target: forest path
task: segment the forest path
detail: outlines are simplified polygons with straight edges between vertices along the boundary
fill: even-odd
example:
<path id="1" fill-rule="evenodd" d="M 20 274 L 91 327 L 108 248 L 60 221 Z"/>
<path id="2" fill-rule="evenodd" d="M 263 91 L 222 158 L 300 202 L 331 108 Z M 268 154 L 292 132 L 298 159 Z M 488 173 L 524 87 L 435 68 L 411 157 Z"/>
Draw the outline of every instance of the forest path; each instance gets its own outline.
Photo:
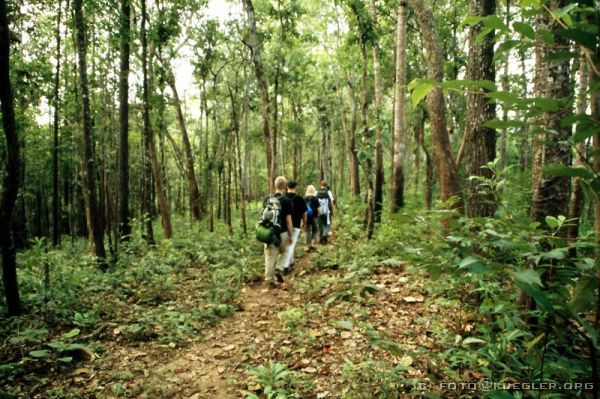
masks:
<path id="1" fill-rule="evenodd" d="M 154 378 L 168 377 L 169 381 L 183 388 L 180 392 L 181 397 L 194 399 L 215 398 L 238 398 L 243 396 L 240 389 L 247 375 L 247 364 L 271 360 L 269 354 L 276 354 L 279 348 L 274 347 L 282 344 L 274 339 L 274 332 L 281 329 L 282 324 L 277 316 L 280 311 L 301 305 L 302 297 L 293 290 L 296 280 L 302 280 L 313 265 L 308 255 L 296 261 L 294 269 L 286 278 L 284 283 L 276 289 L 269 289 L 261 282 L 245 284 L 238 299 L 238 311 L 233 316 L 223 320 L 206 334 L 203 341 L 182 350 L 180 356 L 175 356 L 166 363 L 159 366 L 150 372 Z"/>
<path id="2" fill-rule="evenodd" d="M 238 311 L 203 332 L 202 339 L 174 349 L 167 344 L 147 343 L 116 344 L 108 349 L 101 369 L 77 369 L 72 375 L 72 385 L 103 392 L 107 398 L 118 398 L 127 392 L 127 396 L 142 398 L 182 398 L 186 399 L 243 398 L 250 391 L 261 397 L 263 388 L 250 373 L 250 369 L 277 363 L 299 373 L 294 381 L 279 381 L 274 387 L 285 385 L 287 397 L 300 397 L 310 399 L 347 397 L 352 391 L 381 393 L 381 383 L 391 384 L 396 395 L 406 379 L 424 380 L 432 370 L 431 355 L 439 350 L 435 341 L 434 324 L 447 325 L 461 322 L 458 314 L 441 314 L 436 303 L 426 303 L 426 280 L 409 266 L 390 259 L 371 271 L 360 266 L 361 258 L 355 259 L 358 266 L 329 264 L 331 248 L 320 247 L 317 252 L 299 255 L 294 269 L 278 289 L 266 289 L 262 283 L 244 284 L 236 301 Z M 84 372 L 92 375 L 86 379 Z"/>
<path id="3" fill-rule="evenodd" d="M 437 306 L 425 304 L 424 282 L 403 265 L 383 266 L 370 275 L 355 274 L 336 267 L 321 269 L 315 266 L 323 248 L 317 252 L 306 254 L 296 260 L 296 266 L 279 289 L 266 289 L 262 283 L 245 285 L 238 300 L 239 311 L 207 332 L 202 342 L 181 349 L 151 369 L 146 381 L 167 388 L 171 397 L 195 399 L 222 398 L 243 398 L 247 392 L 254 392 L 260 397 L 262 388 L 248 372 L 250 368 L 271 363 L 285 364 L 288 369 L 302 372 L 303 380 L 313 384 L 310 393 L 304 392 L 297 397 L 310 398 L 342 397 L 366 363 L 388 371 L 400 365 L 406 369 L 410 378 L 425 379 L 431 366 L 428 359 L 419 358 L 419 351 L 435 351 L 435 342 L 431 333 L 432 323 L 447 316 L 439 315 Z M 355 381 L 359 388 L 377 393 L 379 381 Z"/>

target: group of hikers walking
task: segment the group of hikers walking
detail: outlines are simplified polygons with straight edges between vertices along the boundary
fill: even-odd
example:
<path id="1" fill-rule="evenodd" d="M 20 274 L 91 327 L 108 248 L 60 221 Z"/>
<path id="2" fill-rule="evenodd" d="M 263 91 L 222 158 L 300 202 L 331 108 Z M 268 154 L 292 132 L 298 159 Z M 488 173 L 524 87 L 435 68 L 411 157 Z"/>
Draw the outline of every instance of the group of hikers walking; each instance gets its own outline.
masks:
<path id="1" fill-rule="evenodd" d="M 285 177 L 279 175 L 274 182 L 275 192 L 265 197 L 261 214 L 256 228 L 256 238 L 265 244 L 265 281 L 271 288 L 275 288 L 284 281 L 284 274 L 288 273 L 294 265 L 294 252 L 303 227 L 305 234 L 305 252 L 313 251 L 318 238 L 320 244 L 327 245 L 335 200 L 326 181 L 321 181 L 318 191 L 313 185 L 307 186 L 304 198 L 296 193 L 297 181 L 287 181 Z"/>

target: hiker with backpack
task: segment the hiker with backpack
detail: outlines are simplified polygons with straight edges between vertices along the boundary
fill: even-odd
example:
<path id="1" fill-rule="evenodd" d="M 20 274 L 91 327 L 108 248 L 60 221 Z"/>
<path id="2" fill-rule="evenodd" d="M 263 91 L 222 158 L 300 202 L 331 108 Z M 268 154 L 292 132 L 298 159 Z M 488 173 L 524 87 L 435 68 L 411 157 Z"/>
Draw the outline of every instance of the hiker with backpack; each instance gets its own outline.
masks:
<path id="1" fill-rule="evenodd" d="M 331 223 L 331 216 L 333 208 L 332 205 L 333 205 L 332 196 L 327 184 L 325 181 L 321 181 L 320 188 L 317 192 L 316 196 L 319 202 L 318 213 L 318 217 L 320 237 L 320 244 L 327 244 L 328 242 L 329 231 Z"/>
<path id="2" fill-rule="evenodd" d="M 297 195 L 296 194 L 297 181 L 290 180 L 287 184 L 287 192 L 286 196 L 291 200 L 293 207 L 292 215 L 293 235 L 291 244 L 288 246 L 286 254 L 286 260 L 284 266 L 284 274 L 287 274 L 294 264 L 294 251 L 299 237 L 302 223 L 306 227 L 307 219 L 307 208 L 303 198 Z"/>
<path id="3" fill-rule="evenodd" d="M 264 255 L 265 253 L 265 282 L 271 288 L 276 288 L 279 283 L 284 283 L 283 274 L 286 258 L 286 253 L 288 246 L 292 243 L 293 233 L 292 215 L 293 209 L 292 201 L 286 195 L 287 181 L 284 176 L 280 176 L 275 179 L 274 185 L 275 187 L 275 193 L 267 196 L 263 202 L 263 209 L 256 228 L 256 238 L 265 244 Z M 275 276 L 277 283 L 272 280 Z"/>
<path id="4" fill-rule="evenodd" d="M 318 198 L 316 196 L 316 190 L 313 185 L 309 185 L 306 190 L 304 199 L 307 209 L 307 220 L 305 225 L 306 243 L 305 250 L 308 252 L 315 249 L 315 245 L 319 232 L 318 216 L 319 202 Z"/>

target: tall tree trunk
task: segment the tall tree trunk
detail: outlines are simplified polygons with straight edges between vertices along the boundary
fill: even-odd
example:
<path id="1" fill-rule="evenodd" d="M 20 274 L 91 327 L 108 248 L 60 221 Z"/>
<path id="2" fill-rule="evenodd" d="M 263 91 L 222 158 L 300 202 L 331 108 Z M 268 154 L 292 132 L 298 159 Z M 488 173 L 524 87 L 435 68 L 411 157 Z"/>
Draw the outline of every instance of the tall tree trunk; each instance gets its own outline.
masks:
<path id="1" fill-rule="evenodd" d="M 10 38 L 6 4 L 5 0 L 0 0 L 0 87 L 0 105 L 2 113 L 2 124 L 6 142 L 6 162 L 0 199 L 0 249 L 2 253 L 2 270 L 3 286 L 9 315 L 13 316 L 20 315 L 22 311 L 18 285 L 16 265 L 16 257 L 13 239 L 11 235 L 11 220 L 20 184 L 20 166 L 21 160 L 19 139 L 15 119 L 12 85 L 10 79 Z"/>
<path id="2" fill-rule="evenodd" d="M 179 96 L 176 86 L 174 75 L 171 70 L 169 77 L 169 84 L 173 93 L 177 116 L 178 123 L 182 138 L 183 150 L 185 155 L 187 168 L 186 168 L 189 190 L 191 211 L 193 220 L 197 221 L 201 219 L 200 204 L 200 193 L 195 173 L 194 158 L 187 130 Z"/>
<path id="3" fill-rule="evenodd" d="M 248 31 L 247 46 L 249 47 L 259 90 L 261 98 L 261 110 L 263 135 L 268 176 L 268 181 L 269 189 L 271 189 L 275 179 L 274 161 L 272 151 L 272 139 L 270 131 L 269 120 L 270 104 L 269 100 L 268 85 L 264 73 L 260 51 L 260 44 L 257 31 L 256 22 L 256 18 L 253 4 L 251 0 L 243 0 L 244 7 L 247 15 Z"/>
<path id="4" fill-rule="evenodd" d="M 425 206 L 428 211 L 432 208 L 433 177 L 433 161 L 424 139 L 425 132 L 424 125 L 425 121 L 424 119 L 424 115 L 421 114 L 417 121 L 417 125 L 416 127 L 418 140 L 417 141 L 417 145 L 421 147 L 425 156 L 426 169 L 425 170 L 425 179 L 424 192 Z"/>
<path id="5" fill-rule="evenodd" d="M 591 114 L 592 120 L 596 121 L 600 120 L 600 91 L 597 86 L 600 82 L 600 76 L 598 72 L 600 69 L 600 46 L 597 42 L 594 56 L 595 62 L 593 73 L 590 70 L 590 75 L 594 77 L 589 82 L 596 88 L 592 92 L 590 98 Z M 595 260 L 595 265 L 597 272 L 597 280 L 596 285 L 600 288 L 600 195 L 597 191 L 594 200 L 595 232 L 596 247 Z M 593 169 L 596 174 L 600 173 L 600 133 L 597 131 L 593 138 Z M 596 298 L 596 312 L 594 321 L 597 334 L 600 334 L 600 289 Z M 597 6 L 595 22 L 597 26 L 600 25 L 600 12 Z"/>
<path id="6" fill-rule="evenodd" d="M 142 169 L 141 190 L 142 194 L 141 203 L 141 209 L 142 229 L 146 229 L 142 233 L 143 238 L 151 245 L 155 243 L 153 227 L 153 215 L 151 203 L 152 179 L 151 174 L 152 174 L 147 141 L 146 136 L 146 131 L 142 136 L 141 156 L 143 168 Z"/>
<path id="7" fill-rule="evenodd" d="M 486 91 L 482 89 L 472 89 L 467 94 L 467 128 L 465 134 L 468 139 L 466 143 L 467 153 L 466 172 L 468 176 L 474 176 L 486 179 L 493 179 L 493 171 L 484 167 L 496 157 L 496 130 L 483 126 L 487 122 L 495 118 L 495 103 L 489 101 L 485 96 Z M 467 69 L 467 79 L 473 81 L 484 81 L 495 82 L 495 70 L 493 61 L 494 53 L 494 41 L 495 35 L 493 31 L 484 36 L 482 40 L 476 40 L 482 29 L 482 24 L 472 25 L 469 31 L 469 49 Z M 467 188 L 466 213 L 468 217 L 481 217 L 492 216 L 496 209 L 495 198 L 487 186 L 476 179 L 469 179 Z M 496 0 L 471 0 L 470 15 L 480 17 L 494 15 L 496 7 Z"/>
<path id="8" fill-rule="evenodd" d="M 131 234 L 129 203 L 129 102 L 129 83 L 130 61 L 131 25 L 131 9 L 130 0 L 120 0 L 120 58 L 119 87 L 119 225 L 120 235 L 124 240 Z"/>
<path id="9" fill-rule="evenodd" d="M 398 9 L 396 37 L 396 63 L 394 93 L 393 153 L 392 184 L 392 194 L 391 211 L 394 213 L 404 206 L 404 168 L 403 168 L 405 152 L 405 133 L 406 129 L 405 114 L 406 60 L 406 51 L 407 45 L 406 30 L 407 6 L 406 1 L 401 0 Z"/>
<path id="10" fill-rule="evenodd" d="M 568 227 L 567 237 L 569 245 L 573 245 L 576 241 L 579 234 L 580 220 L 582 214 L 585 198 L 581 178 L 575 177 L 572 183 L 571 194 L 569 208 L 569 218 L 571 222 Z M 578 115 L 585 115 L 587 108 L 587 92 L 590 74 L 588 62 L 583 52 L 582 52 L 579 69 L 579 89 L 577 98 L 576 111 Z M 576 145 L 576 149 L 573 161 L 574 167 L 586 168 L 586 143 L 583 141 Z"/>
<path id="11" fill-rule="evenodd" d="M 245 62 L 244 65 L 244 83 L 243 106 L 243 116 L 242 135 L 244 144 L 243 159 L 242 163 L 243 165 L 243 189 L 245 192 L 245 198 L 248 199 L 250 192 L 250 153 L 249 124 L 249 89 L 247 72 Z"/>
<path id="12" fill-rule="evenodd" d="M 82 174 L 84 198 L 88 217 L 88 225 L 90 229 L 90 233 L 93 243 L 94 254 L 98 258 L 101 268 L 106 268 L 106 254 L 100 216 L 98 210 L 98 202 L 96 186 L 96 171 L 94 155 L 92 123 L 90 104 L 90 98 L 87 73 L 86 44 L 85 34 L 86 28 L 82 7 L 83 0 L 74 0 L 73 5 L 76 33 L 76 44 L 79 63 L 79 75 L 81 95 L 83 135 L 83 139 L 84 147 L 82 165 Z"/>
<path id="13" fill-rule="evenodd" d="M 52 234 L 53 245 L 57 247 L 60 243 L 60 204 L 59 181 L 59 109 L 60 105 L 59 94 L 61 66 L 61 35 L 60 31 L 62 12 L 62 1 L 59 0 L 57 8 L 57 19 L 55 36 L 56 40 L 56 64 L 54 84 L 53 103 L 54 107 L 53 124 L 52 170 L 52 181 L 53 185 L 52 204 L 53 225 Z"/>
<path id="14" fill-rule="evenodd" d="M 272 99 L 273 103 L 273 123 L 271 131 L 271 161 L 272 163 L 271 168 L 273 177 L 278 174 L 277 170 L 278 152 L 278 148 L 280 144 L 280 139 L 278 126 L 279 114 L 279 104 L 278 100 L 279 94 L 280 65 L 279 60 L 278 59 L 275 72 L 274 85 L 274 90 Z M 284 173 L 283 167 L 279 173 Z"/>
<path id="15" fill-rule="evenodd" d="M 446 203 L 453 198 L 457 199 L 449 207 L 456 209 L 462 209 L 461 187 L 459 174 L 452 156 L 451 146 L 445 121 L 446 109 L 444 96 L 441 87 L 434 87 L 427 96 L 427 102 L 431 127 L 433 147 L 433 156 L 440 187 L 440 195 L 442 202 Z M 438 34 L 433 14 L 425 5 L 423 0 L 408 0 L 408 4 L 413 8 L 422 34 L 427 57 L 427 79 L 443 82 L 443 56 L 439 43 L 441 42 Z"/>
<path id="16" fill-rule="evenodd" d="M 527 170 L 529 163 L 529 152 L 530 148 L 529 129 L 529 125 L 525 124 L 522 129 L 520 133 L 519 148 L 519 161 L 521 172 L 525 172 Z M 526 71 L 526 64 L 525 66 L 526 56 L 525 52 L 524 50 L 519 53 L 521 72 L 521 86 L 522 96 L 525 98 L 528 94 L 528 81 Z"/>
<path id="17" fill-rule="evenodd" d="M 350 158 L 350 185 L 352 196 L 358 198 L 360 194 L 359 165 L 357 148 L 356 147 L 356 134 L 358 127 L 358 105 L 356 101 L 356 95 L 354 85 L 354 79 L 352 75 L 350 75 L 348 80 L 349 94 L 348 98 L 350 107 L 352 111 L 351 127 L 350 128 L 348 140 L 348 155 Z"/>
<path id="18" fill-rule="evenodd" d="M 562 107 L 557 110 L 543 113 L 540 118 L 539 123 L 546 132 L 553 131 L 553 133 L 541 133 L 537 135 L 536 152 L 534 169 L 532 218 L 546 227 L 545 220 L 546 216 L 557 216 L 564 213 L 568 208 L 569 178 L 565 176 L 553 176 L 541 174 L 541 170 L 544 165 L 553 164 L 561 164 L 566 166 L 570 165 L 570 148 L 566 144 L 571 134 L 571 128 L 561 126 L 561 120 L 572 114 L 571 107 Z M 553 44 L 547 44 L 541 37 L 536 45 L 536 85 L 537 97 L 543 97 L 555 99 L 565 99 L 571 96 L 569 60 L 551 60 L 547 58 L 549 54 L 559 51 L 569 45 L 568 41 L 555 34 Z M 538 29 L 549 29 L 552 33 L 556 33 L 559 27 L 546 12 L 539 17 L 538 24 Z M 566 6 L 566 0 L 551 0 L 549 6 L 552 10 Z M 560 234 L 567 235 L 565 231 Z"/>
<path id="19" fill-rule="evenodd" d="M 229 134 L 227 138 L 227 151 L 225 155 L 227 159 L 226 183 L 225 204 L 226 223 L 228 227 L 228 231 L 230 235 L 233 234 L 232 215 L 231 217 L 232 209 L 231 205 L 232 201 L 232 158 L 234 153 L 233 142 L 233 135 Z"/>
<path id="20" fill-rule="evenodd" d="M 383 204 L 383 185 L 384 181 L 383 158 L 382 129 L 382 123 L 381 118 L 383 98 L 383 86 L 381 74 L 380 51 L 378 39 L 376 39 L 372 50 L 373 56 L 374 85 L 375 97 L 375 129 L 376 133 L 375 148 L 375 176 L 374 199 L 374 218 L 376 223 L 380 223 Z M 377 30 L 377 13 L 375 0 L 371 0 L 370 5 L 370 9 L 373 21 L 373 29 Z"/>
<path id="21" fill-rule="evenodd" d="M 508 132 L 506 127 L 504 127 L 501 132 L 500 144 L 498 151 L 498 170 L 503 171 L 506 165 L 507 137 Z M 504 92 L 508 92 L 510 88 L 509 83 L 509 69 L 510 53 L 507 53 L 503 68 L 502 83 L 502 89 Z M 510 14 L 510 0 L 506 0 L 505 21 L 506 26 L 510 26 L 511 15 Z M 502 119 L 505 124 L 508 120 L 508 108 L 505 104 L 502 108 Z"/>
<path id="22" fill-rule="evenodd" d="M 243 162 L 241 148 L 241 144 L 239 128 L 239 122 L 237 114 L 235 110 L 235 98 L 232 91 L 230 89 L 230 98 L 232 105 L 233 130 L 235 143 L 235 149 L 237 156 L 238 163 L 237 164 L 237 169 L 238 181 L 240 186 L 239 190 L 240 196 L 240 216 L 243 233 L 247 234 L 246 206 L 247 196 L 247 192 L 244 180 L 242 164 Z"/>
<path id="23" fill-rule="evenodd" d="M 146 0 L 141 0 L 142 15 L 141 21 L 142 59 L 143 87 L 143 129 L 155 187 L 156 194 L 158 198 L 164 237 L 168 239 L 172 238 L 172 228 L 170 214 L 163 183 L 163 178 L 159 164 L 156 148 L 153 129 L 151 125 L 150 112 L 151 106 L 149 92 L 151 87 L 153 87 L 153 70 L 148 67 L 148 61 L 153 59 L 152 55 L 148 56 L 148 49 L 146 25 L 147 16 L 146 7 Z"/>
<path id="24" fill-rule="evenodd" d="M 372 136 L 368 124 L 368 109 L 369 105 L 368 74 L 367 38 L 368 32 L 367 22 L 363 18 L 362 14 L 355 3 L 351 3 L 351 8 L 357 20 L 357 24 L 359 28 L 360 46 L 361 56 L 362 60 L 361 65 L 362 72 L 361 83 L 362 88 L 361 111 L 361 128 L 363 141 L 368 149 L 372 144 Z M 372 160 L 370 154 L 365 159 L 364 168 L 367 192 L 366 198 L 367 202 L 367 218 L 366 222 L 367 228 L 367 238 L 371 239 L 373 235 L 375 219 L 374 214 L 374 188 L 372 172 Z"/>

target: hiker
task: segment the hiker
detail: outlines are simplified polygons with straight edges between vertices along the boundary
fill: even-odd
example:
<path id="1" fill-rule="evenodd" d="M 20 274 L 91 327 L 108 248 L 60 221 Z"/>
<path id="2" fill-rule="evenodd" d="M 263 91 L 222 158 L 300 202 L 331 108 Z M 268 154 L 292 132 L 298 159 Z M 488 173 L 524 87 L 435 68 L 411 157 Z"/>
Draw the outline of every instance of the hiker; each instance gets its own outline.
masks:
<path id="1" fill-rule="evenodd" d="M 321 187 L 325 188 L 327 191 L 330 201 L 330 213 L 329 218 L 330 230 L 333 219 L 334 211 L 334 207 L 337 211 L 337 202 L 327 182 L 323 181 L 321 181 Z"/>
<path id="2" fill-rule="evenodd" d="M 305 225 L 306 243 L 305 250 L 308 252 L 315 249 L 315 245 L 319 232 L 318 215 L 319 201 L 316 196 L 316 190 L 313 185 L 309 185 L 306 190 L 304 200 L 307 207 L 307 220 Z"/>
<path id="3" fill-rule="evenodd" d="M 294 251 L 299 237 L 302 223 L 306 229 L 307 217 L 307 208 L 303 198 L 300 196 L 296 195 L 297 182 L 292 180 L 287 183 L 287 192 L 286 196 L 289 198 L 293 205 L 292 218 L 293 231 L 292 242 L 287 248 L 286 259 L 284 266 L 284 274 L 287 274 L 294 265 Z"/>
<path id="4" fill-rule="evenodd" d="M 318 217 L 320 237 L 320 244 L 327 244 L 328 242 L 329 231 L 331 223 L 332 206 L 333 202 L 331 193 L 329 189 L 326 181 L 322 180 L 320 185 L 320 189 L 317 191 L 316 196 L 319 200 Z"/>
<path id="5" fill-rule="evenodd" d="M 265 282 L 271 288 L 276 288 L 277 284 L 273 280 L 274 276 L 279 284 L 284 282 L 283 274 L 286 258 L 286 251 L 288 247 L 292 242 L 293 232 L 292 217 L 293 207 L 292 202 L 286 195 L 287 181 L 284 176 L 280 176 L 275 179 L 274 186 L 276 192 L 266 197 L 263 203 L 263 210 L 257 228 L 257 237 L 260 241 L 265 242 Z M 258 237 L 258 232 L 260 227 L 266 227 L 269 237 Z"/>

